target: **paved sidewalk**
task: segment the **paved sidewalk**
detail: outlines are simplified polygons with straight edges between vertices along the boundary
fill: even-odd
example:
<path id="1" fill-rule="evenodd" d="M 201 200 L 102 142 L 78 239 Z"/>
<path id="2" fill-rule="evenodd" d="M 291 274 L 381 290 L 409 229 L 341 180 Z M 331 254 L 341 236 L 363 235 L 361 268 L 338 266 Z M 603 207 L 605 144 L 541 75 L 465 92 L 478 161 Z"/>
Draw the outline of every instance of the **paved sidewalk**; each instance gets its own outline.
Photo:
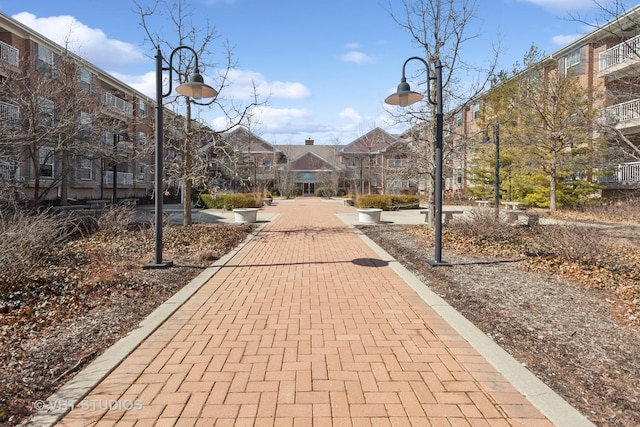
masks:
<path id="1" fill-rule="evenodd" d="M 255 237 L 235 253 L 183 303 L 176 304 L 175 312 L 118 364 L 88 395 L 84 396 L 58 425 L 255 426 L 510 426 L 590 425 L 553 393 L 534 391 L 527 399 L 479 351 L 424 300 L 423 286 L 393 265 L 394 261 L 343 222 L 337 214 L 352 214 L 355 209 L 314 198 L 303 198 L 292 201 L 283 201 L 264 210 L 274 217 Z M 511 373 L 512 378 L 525 378 L 523 388 L 531 379 Z M 497 350 L 488 345 L 488 354 Z"/>

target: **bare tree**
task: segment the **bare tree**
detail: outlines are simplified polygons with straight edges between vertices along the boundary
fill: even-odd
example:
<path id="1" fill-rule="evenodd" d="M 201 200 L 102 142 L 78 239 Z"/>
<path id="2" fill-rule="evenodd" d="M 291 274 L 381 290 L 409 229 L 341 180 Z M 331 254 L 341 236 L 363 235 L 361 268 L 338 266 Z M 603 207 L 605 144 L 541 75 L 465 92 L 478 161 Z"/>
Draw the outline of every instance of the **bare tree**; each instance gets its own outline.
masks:
<path id="1" fill-rule="evenodd" d="M 100 144 L 94 144 L 95 135 L 100 135 L 98 117 L 101 106 L 98 96 L 90 90 L 82 90 L 80 83 L 81 66 L 78 59 L 66 51 L 56 53 L 38 45 L 42 54 L 38 56 L 21 58 L 19 68 L 3 67 L 4 77 L 0 83 L 1 101 L 15 108 L 16 114 L 6 120 L 0 120 L 0 156 L 13 159 L 19 164 L 28 164 L 30 170 L 23 175 L 33 183 L 33 202 L 37 207 L 55 187 L 59 186 L 61 203 L 66 204 L 69 181 L 74 163 L 82 158 L 95 159 L 107 155 Z"/>
<path id="2" fill-rule="evenodd" d="M 472 99 L 485 90 L 496 68 L 498 60 L 499 48 L 495 46 L 493 55 L 488 55 L 487 64 L 483 67 L 465 62 L 463 55 L 463 46 L 479 36 L 471 33 L 471 24 L 475 18 L 477 7 L 475 0 L 403 0 L 399 10 L 394 10 L 393 5 L 390 1 L 387 10 L 395 22 L 408 33 L 412 41 L 423 53 L 424 58 L 429 63 L 429 76 L 435 76 L 435 63 L 439 59 L 443 66 L 443 110 L 453 115 Z M 435 171 L 435 106 L 429 103 L 425 96 L 425 101 L 416 107 L 395 115 L 397 121 L 419 126 L 411 131 L 414 136 L 418 136 L 415 145 L 419 153 L 418 173 L 425 177 L 426 191 L 430 208 L 433 211 Z M 430 80 L 430 89 L 432 100 L 436 92 L 435 82 Z M 425 70 L 418 70 L 417 78 L 425 79 Z"/>
<path id="3" fill-rule="evenodd" d="M 156 0 L 149 6 L 136 4 L 141 20 L 141 25 L 146 33 L 146 42 L 151 44 L 154 49 L 163 49 L 172 53 L 178 46 L 190 46 L 198 55 L 200 72 L 204 74 L 206 70 L 216 70 L 218 80 L 213 84 L 220 95 L 206 104 L 187 97 L 184 102 L 178 97 L 173 97 L 167 101 L 177 111 L 183 108 L 185 119 L 185 128 L 181 146 L 170 147 L 182 154 L 182 169 L 175 169 L 180 174 L 174 178 L 184 182 L 183 190 L 184 202 L 183 209 L 184 225 L 192 224 L 191 207 L 192 182 L 206 170 L 206 162 L 200 162 L 198 157 L 194 155 L 200 147 L 195 146 L 192 106 L 195 104 L 212 108 L 219 108 L 229 119 L 229 126 L 221 132 L 227 131 L 239 125 L 247 113 L 258 104 L 256 94 L 253 101 L 247 105 L 238 105 L 231 99 L 226 99 L 222 96 L 224 89 L 229 83 L 229 74 L 236 65 L 231 47 L 227 44 L 224 45 L 224 66 L 219 66 L 210 59 L 214 54 L 213 49 L 219 37 L 215 27 L 208 24 L 203 28 L 194 26 L 192 22 L 193 10 L 187 0 Z M 176 52 L 176 64 L 171 64 L 176 72 L 178 83 L 186 83 L 195 66 L 195 58 L 191 52 L 185 53 L 180 50 Z M 175 38 L 167 39 L 167 19 L 175 30 Z M 162 197 L 157 192 L 156 197 Z"/>

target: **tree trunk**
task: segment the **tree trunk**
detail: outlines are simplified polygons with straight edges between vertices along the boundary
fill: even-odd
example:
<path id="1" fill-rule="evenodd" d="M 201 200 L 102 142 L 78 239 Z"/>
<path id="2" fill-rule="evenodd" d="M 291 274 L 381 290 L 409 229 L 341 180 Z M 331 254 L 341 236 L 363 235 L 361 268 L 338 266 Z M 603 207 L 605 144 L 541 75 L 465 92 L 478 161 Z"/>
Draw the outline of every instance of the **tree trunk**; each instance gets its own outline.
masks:
<path id="1" fill-rule="evenodd" d="M 60 205 L 64 206 L 68 205 L 69 171 L 70 167 L 70 154 L 68 150 L 63 150 L 62 155 L 61 169 L 60 190 Z"/>
<path id="2" fill-rule="evenodd" d="M 552 154 L 550 172 L 550 211 L 556 211 L 557 207 L 556 200 L 556 189 L 557 173 L 557 169 L 556 164 L 557 160 L 555 150 Z"/>

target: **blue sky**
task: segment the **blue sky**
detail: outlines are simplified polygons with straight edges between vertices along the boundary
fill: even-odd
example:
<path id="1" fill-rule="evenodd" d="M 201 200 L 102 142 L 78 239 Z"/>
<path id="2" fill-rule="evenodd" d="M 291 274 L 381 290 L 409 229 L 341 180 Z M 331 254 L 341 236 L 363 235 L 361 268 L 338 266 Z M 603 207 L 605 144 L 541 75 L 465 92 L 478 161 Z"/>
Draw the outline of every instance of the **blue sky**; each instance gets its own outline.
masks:
<path id="1" fill-rule="evenodd" d="M 403 128 L 391 126 L 383 101 L 398 85 L 403 60 L 422 53 L 411 42 L 409 34 L 395 23 L 386 10 L 389 0 L 328 0 L 307 2 L 298 0 L 188 0 L 194 13 L 191 19 L 195 27 L 214 26 L 219 37 L 214 43 L 214 55 L 206 62 L 223 63 L 225 59 L 223 45 L 226 41 L 232 48 L 237 67 L 233 69 L 231 85 L 220 95 L 247 103 L 254 82 L 262 96 L 269 96 L 269 102 L 253 114 L 253 131 L 273 144 L 302 144 L 308 136 L 320 144 L 347 143 L 377 126 L 391 132 L 401 132 Z M 72 50 L 121 80 L 151 97 L 155 98 L 153 48 L 143 44 L 144 36 L 133 0 L 84 1 L 72 0 L 0 0 L 0 10 L 60 44 L 70 41 Z M 569 19 L 569 13 L 592 14 L 593 0 L 477 0 L 478 9 L 471 33 L 479 35 L 464 60 L 483 66 L 499 37 L 502 45 L 501 68 L 510 69 L 513 63 L 520 60 L 533 43 L 549 55 L 587 31 L 582 25 Z M 216 129 L 221 129 L 222 113 L 213 109 L 200 112 L 201 118 Z M 152 26 L 163 24 L 167 31 L 162 37 L 170 41 L 175 27 L 160 17 L 155 17 Z M 205 71 L 206 82 L 214 86 L 215 69 Z M 390 0 L 395 10 L 401 11 L 399 0 Z M 139 4 L 151 4 L 151 0 L 138 0 Z"/>

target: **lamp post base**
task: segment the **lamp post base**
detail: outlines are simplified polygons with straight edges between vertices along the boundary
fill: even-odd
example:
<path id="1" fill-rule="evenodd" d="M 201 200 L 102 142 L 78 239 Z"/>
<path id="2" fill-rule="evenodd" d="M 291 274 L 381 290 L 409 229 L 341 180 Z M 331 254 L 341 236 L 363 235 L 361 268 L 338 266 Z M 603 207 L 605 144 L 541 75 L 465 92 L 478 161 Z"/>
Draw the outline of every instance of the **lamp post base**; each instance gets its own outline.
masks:
<path id="1" fill-rule="evenodd" d="M 434 260 L 428 260 L 427 263 L 432 267 L 447 266 L 451 267 L 453 265 L 449 263 L 449 262 L 441 260 L 440 261 Z"/>
<path id="2" fill-rule="evenodd" d="M 162 269 L 167 268 L 173 266 L 173 261 L 169 260 L 165 260 L 167 261 L 158 262 L 154 262 L 148 263 L 143 266 L 143 269 Z"/>

